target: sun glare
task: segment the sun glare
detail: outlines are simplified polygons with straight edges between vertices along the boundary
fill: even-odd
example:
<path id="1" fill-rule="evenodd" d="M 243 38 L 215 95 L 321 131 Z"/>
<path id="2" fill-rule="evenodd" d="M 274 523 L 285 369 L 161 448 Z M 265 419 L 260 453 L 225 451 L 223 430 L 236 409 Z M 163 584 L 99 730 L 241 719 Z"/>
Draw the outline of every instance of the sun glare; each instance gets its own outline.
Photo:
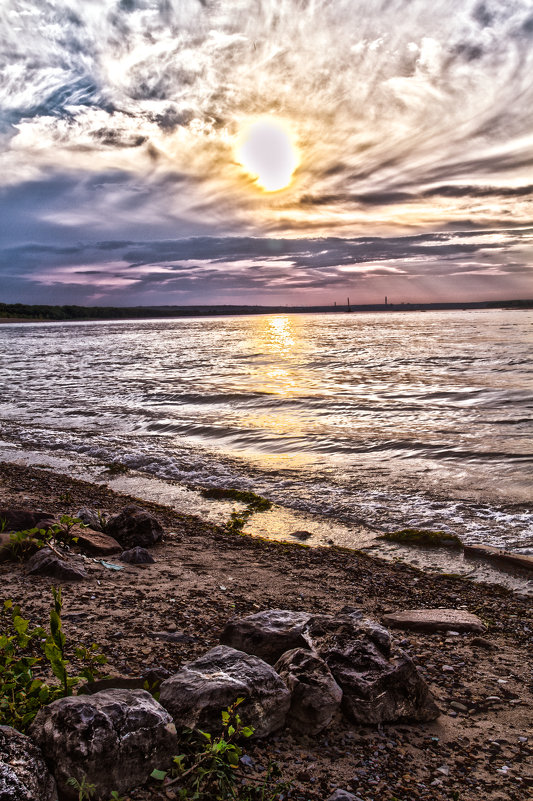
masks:
<path id="1" fill-rule="evenodd" d="M 298 164 L 298 155 L 291 136 L 286 127 L 280 122 L 270 119 L 262 119 L 253 123 L 244 131 L 237 148 L 236 156 L 238 161 L 255 181 L 258 187 L 267 192 L 275 192 L 287 187 L 291 181 L 294 172 Z"/>

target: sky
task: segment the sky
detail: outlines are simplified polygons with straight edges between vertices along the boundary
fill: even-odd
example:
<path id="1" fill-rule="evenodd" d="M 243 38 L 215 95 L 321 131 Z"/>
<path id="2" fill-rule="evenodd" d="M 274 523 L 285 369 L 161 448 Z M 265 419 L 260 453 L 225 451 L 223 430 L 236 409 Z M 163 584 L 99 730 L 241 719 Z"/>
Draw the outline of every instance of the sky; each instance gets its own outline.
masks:
<path id="1" fill-rule="evenodd" d="M 527 0 L 113 0 L 0 0 L 0 302 L 144 305 L 212 303 L 285 304 L 377 303 L 387 295 L 390 303 L 533 298 L 533 3 Z"/>

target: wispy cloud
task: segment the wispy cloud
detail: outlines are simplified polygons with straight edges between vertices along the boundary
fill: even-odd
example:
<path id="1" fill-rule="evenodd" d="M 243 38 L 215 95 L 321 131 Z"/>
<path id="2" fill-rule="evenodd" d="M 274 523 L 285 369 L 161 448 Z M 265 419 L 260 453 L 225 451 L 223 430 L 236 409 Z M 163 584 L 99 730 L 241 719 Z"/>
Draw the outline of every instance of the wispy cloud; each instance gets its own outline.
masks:
<path id="1" fill-rule="evenodd" d="M 533 82 L 533 11 L 529 0 L 447 0 L 433 5 L 421 0 L 232 0 L 103 0 L 97 3 L 77 0 L 6 0 L 0 7 L 0 209 L 5 227 L 2 280 L 13 299 L 36 297 L 35 280 L 52 296 L 91 300 L 91 285 L 115 300 L 119 288 L 140 302 L 152 302 L 158 291 L 194 301 L 206 287 L 211 297 L 249 299 L 259 292 L 263 300 L 304 289 L 310 296 L 329 287 L 333 293 L 349 274 L 367 296 L 382 290 L 379 275 L 409 282 L 402 292 L 449 293 L 526 295 L 532 243 L 526 230 L 533 220 Z M 290 187 L 280 193 L 262 194 L 235 160 L 235 145 L 241 128 L 256 116 L 272 115 L 288 123 L 300 150 L 300 164 Z M 475 237 L 483 230 L 501 232 L 501 242 L 484 245 Z M 454 242 L 454 230 L 471 231 L 469 244 Z M 272 277 L 276 257 L 268 249 L 279 246 L 276 279 Z M 101 241 L 136 243 L 102 248 Z"/>

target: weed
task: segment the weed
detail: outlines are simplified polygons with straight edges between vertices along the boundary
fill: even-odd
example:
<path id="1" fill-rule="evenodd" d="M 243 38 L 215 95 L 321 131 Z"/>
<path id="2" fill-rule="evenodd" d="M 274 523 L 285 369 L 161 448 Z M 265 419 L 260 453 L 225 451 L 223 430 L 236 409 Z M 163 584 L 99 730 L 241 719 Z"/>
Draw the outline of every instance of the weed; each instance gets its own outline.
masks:
<path id="1" fill-rule="evenodd" d="M 233 510 L 228 521 L 221 527 L 228 533 L 235 534 L 242 533 L 244 527 L 254 513 L 267 511 L 272 508 L 272 503 L 266 499 L 250 491 L 243 491 L 231 488 L 208 488 L 201 491 L 203 497 L 220 500 L 234 500 L 242 503 L 246 505 L 245 509 L 241 511 Z"/>
<path id="2" fill-rule="evenodd" d="M 78 793 L 78 801 L 91 801 L 92 798 L 96 790 L 96 785 L 88 782 L 86 775 L 82 779 L 81 784 L 77 779 L 72 777 L 67 780 L 67 784 L 75 789 Z"/>
<path id="3" fill-rule="evenodd" d="M 61 589 L 52 588 L 53 604 L 50 612 L 49 631 L 39 626 L 32 629 L 28 621 L 22 617 L 20 608 L 10 600 L 5 601 L 0 611 L 0 725 L 9 725 L 23 732 L 28 728 L 40 708 L 59 698 L 71 695 L 73 687 L 83 679 L 93 680 L 98 673 L 98 667 L 106 662 L 106 657 L 99 653 L 96 645 L 76 647 L 74 653 L 83 666 L 78 675 L 70 675 L 68 671 L 69 661 L 67 654 L 66 639 L 62 629 L 61 616 L 62 604 Z M 49 684 L 39 676 L 46 664 L 60 684 Z"/>
<path id="4" fill-rule="evenodd" d="M 277 766 L 270 764 L 266 773 L 259 785 L 253 785 L 241 782 L 238 787 L 240 761 L 243 751 L 238 741 L 253 735 L 253 728 L 243 725 L 237 709 L 244 699 L 240 698 L 222 713 L 222 732 L 215 738 L 210 733 L 197 730 L 185 730 L 181 742 L 184 753 L 174 757 L 172 771 L 154 770 L 151 777 L 162 782 L 165 788 L 177 783 L 180 801 L 210 801 L 214 799 L 224 799 L 224 801 L 272 801 L 282 797 L 282 793 L 290 788 L 288 784 L 276 781 L 280 774 Z"/>

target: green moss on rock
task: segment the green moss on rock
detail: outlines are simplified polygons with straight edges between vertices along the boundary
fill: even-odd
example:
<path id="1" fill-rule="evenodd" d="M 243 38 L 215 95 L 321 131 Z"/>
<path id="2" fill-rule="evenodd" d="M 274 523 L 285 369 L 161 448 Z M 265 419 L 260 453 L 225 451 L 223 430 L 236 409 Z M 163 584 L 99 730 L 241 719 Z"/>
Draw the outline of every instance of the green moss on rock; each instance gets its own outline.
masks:
<path id="1" fill-rule="evenodd" d="M 441 531 L 434 531 L 419 529 L 404 529 L 399 531 L 387 533 L 378 538 L 402 544 L 419 546 L 424 547 L 439 547 L 462 548 L 461 540 L 456 535 Z"/>

